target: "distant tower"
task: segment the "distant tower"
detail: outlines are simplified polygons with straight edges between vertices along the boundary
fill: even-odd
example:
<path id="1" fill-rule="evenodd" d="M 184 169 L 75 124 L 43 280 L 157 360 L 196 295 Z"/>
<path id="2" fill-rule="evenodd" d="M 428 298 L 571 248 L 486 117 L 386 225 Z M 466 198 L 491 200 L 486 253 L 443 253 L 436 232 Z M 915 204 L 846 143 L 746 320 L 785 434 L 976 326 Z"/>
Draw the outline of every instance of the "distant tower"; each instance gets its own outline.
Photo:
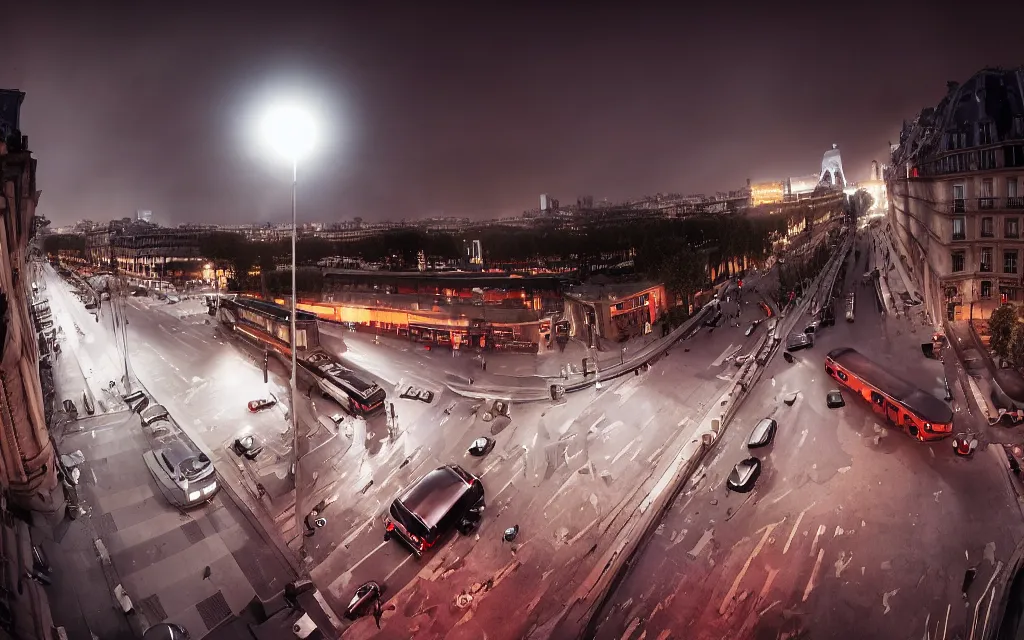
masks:
<path id="1" fill-rule="evenodd" d="M 482 248 L 481 240 L 473 240 L 471 246 L 471 251 L 470 260 L 471 264 L 479 265 L 483 265 Z"/>
<path id="2" fill-rule="evenodd" d="M 137 220 L 142 222 L 151 223 L 152 215 L 152 210 L 137 210 Z"/>
<path id="3" fill-rule="evenodd" d="M 881 174 L 879 164 L 876 160 L 871 160 L 870 176 L 870 180 L 875 181 L 881 180 Z"/>

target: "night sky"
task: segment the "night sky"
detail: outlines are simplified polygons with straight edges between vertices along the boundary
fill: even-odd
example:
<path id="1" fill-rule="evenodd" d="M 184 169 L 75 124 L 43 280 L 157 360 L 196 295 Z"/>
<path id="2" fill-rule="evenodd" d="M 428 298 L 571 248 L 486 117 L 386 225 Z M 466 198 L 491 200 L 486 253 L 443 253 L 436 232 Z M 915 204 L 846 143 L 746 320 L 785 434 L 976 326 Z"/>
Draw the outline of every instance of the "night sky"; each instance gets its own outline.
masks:
<path id="1" fill-rule="evenodd" d="M 964 80 L 981 67 L 1024 64 L 1024 2 L 912 3 L 902 10 L 894 3 L 678 3 L 688 10 L 594 9 L 611 3 L 574 4 L 579 11 L 546 8 L 540 3 L 515 3 L 516 9 L 449 9 L 346 9 L 339 6 L 383 3 L 261 2 L 83 3 L 37 1 L 4 7 L 0 86 L 27 91 L 21 124 L 39 161 L 40 212 L 59 225 L 85 218 L 102 221 L 150 208 L 159 223 L 284 221 L 288 217 L 290 168 L 257 143 L 252 122 L 258 106 L 288 95 L 302 97 L 324 115 L 324 138 L 315 156 L 300 166 L 300 221 L 396 219 L 448 215 L 485 219 L 537 207 L 544 191 L 568 204 L 583 194 L 615 201 L 659 192 L 712 193 L 756 181 L 817 172 L 823 151 L 838 142 L 850 180 L 865 179 L 870 159 L 887 160 L 888 141 L 897 139 L 901 121 L 942 98 L 947 80 Z"/>

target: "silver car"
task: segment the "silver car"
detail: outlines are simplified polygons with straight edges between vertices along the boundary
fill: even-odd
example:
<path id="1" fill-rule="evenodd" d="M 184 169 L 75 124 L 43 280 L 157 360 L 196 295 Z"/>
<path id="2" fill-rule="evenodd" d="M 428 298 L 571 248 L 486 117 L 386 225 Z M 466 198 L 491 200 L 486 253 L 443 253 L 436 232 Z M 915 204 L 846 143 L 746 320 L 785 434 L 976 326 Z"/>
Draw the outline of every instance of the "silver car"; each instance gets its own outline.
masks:
<path id="1" fill-rule="evenodd" d="M 164 447 L 144 453 L 144 459 L 151 473 L 160 485 L 166 497 L 177 506 L 184 507 L 196 506 L 212 499 L 220 489 L 212 462 L 205 454 L 197 452 L 183 441 L 175 441 Z"/>

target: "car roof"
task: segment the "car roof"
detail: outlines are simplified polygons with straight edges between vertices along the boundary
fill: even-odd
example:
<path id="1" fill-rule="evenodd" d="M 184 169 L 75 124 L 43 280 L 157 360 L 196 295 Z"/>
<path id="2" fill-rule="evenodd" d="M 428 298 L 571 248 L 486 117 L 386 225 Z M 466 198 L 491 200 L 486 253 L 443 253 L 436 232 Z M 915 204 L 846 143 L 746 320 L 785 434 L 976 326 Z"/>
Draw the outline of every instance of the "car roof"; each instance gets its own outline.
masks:
<path id="1" fill-rule="evenodd" d="M 419 518 L 429 528 L 435 528 L 438 523 L 455 505 L 471 486 L 448 465 L 429 472 L 399 498 L 404 507 Z"/>
<path id="2" fill-rule="evenodd" d="M 177 466 L 185 461 L 198 456 L 198 453 L 194 451 L 184 443 L 180 442 L 173 442 L 162 448 L 160 452 L 172 465 Z"/>

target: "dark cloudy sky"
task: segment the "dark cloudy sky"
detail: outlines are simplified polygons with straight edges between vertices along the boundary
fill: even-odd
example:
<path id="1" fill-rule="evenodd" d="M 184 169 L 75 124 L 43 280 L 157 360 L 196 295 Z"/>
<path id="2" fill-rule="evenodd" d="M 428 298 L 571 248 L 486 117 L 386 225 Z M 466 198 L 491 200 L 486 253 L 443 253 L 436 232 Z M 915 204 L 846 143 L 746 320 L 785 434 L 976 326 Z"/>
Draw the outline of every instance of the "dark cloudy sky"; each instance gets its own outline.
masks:
<path id="1" fill-rule="evenodd" d="M 467 6 L 512 5 L 511 9 L 470 9 L 451 3 L 262 2 L 95 2 L 84 3 L 37 1 L 4 8 L 0 85 L 27 91 L 21 123 L 39 160 L 40 211 L 59 224 L 86 218 L 104 220 L 150 208 L 161 224 L 285 220 L 289 210 L 288 169 L 254 144 L 251 123 L 255 108 L 281 95 L 304 96 L 325 116 L 324 139 L 315 156 L 300 167 L 300 219 L 329 221 L 360 216 L 368 220 L 448 215 L 480 218 L 517 213 L 536 206 L 543 191 L 568 203 L 585 194 L 614 201 L 657 192 L 709 193 L 741 186 L 746 179 L 776 179 L 817 171 L 823 150 L 838 142 L 850 179 L 864 179 L 870 159 L 883 161 L 903 119 L 942 98 L 947 80 L 964 80 L 981 66 L 1024 64 L 1024 2 L 877 2 L 655 3 L 642 10 L 636 3 L 567 3 L 579 10 L 550 8 L 554 3 L 461 3 Z"/>

